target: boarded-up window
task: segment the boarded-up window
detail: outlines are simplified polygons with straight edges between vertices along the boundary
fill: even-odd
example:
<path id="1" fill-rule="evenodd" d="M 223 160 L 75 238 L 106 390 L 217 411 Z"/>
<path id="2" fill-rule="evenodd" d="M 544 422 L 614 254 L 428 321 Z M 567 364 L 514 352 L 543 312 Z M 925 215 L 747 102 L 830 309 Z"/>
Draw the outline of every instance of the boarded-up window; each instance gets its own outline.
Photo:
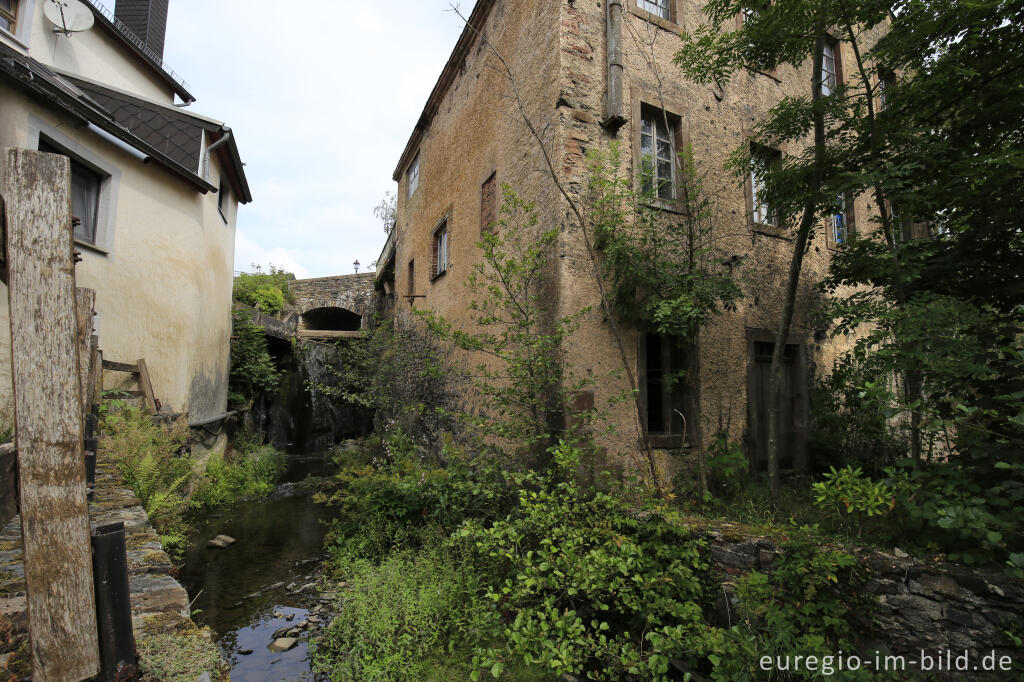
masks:
<path id="1" fill-rule="evenodd" d="M 799 363 L 800 347 L 795 344 L 787 344 L 784 354 L 782 378 L 783 382 L 782 392 L 785 397 L 780 406 L 779 466 L 782 470 L 797 468 L 802 464 L 803 435 L 805 390 L 803 386 L 803 373 Z M 767 470 L 768 422 L 768 406 L 771 400 L 769 388 L 770 372 L 774 343 L 765 341 L 754 341 L 752 349 L 754 356 L 751 366 L 750 389 L 750 421 L 749 428 L 751 443 L 752 470 L 762 472 Z"/>
<path id="2" fill-rule="evenodd" d="M 483 184 L 481 190 L 481 235 L 485 232 L 493 229 L 493 225 L 498 217 L 497 191 L 496 180 L 496 173 L 492 173 Z"/>

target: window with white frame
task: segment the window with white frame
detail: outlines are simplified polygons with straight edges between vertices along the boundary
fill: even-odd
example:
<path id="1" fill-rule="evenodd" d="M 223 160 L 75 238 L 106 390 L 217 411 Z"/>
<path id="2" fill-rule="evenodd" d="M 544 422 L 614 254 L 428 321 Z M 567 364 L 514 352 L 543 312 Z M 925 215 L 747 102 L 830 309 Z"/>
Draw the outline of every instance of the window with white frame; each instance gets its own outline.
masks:
<path id="1" fill-rule="evenodd" d="M 746 6 L 742 8 L 741 18 L 743 23 L 747 23 L 756 19 L 759 14 L 759 10 L 753 7 Z"/>
<path id="2" fill-rule="evenodd" d="M 672 20 L 671 11 L 670 0 L 637 0 L 637 6 L 641 9 L 646 11 L 654 15 L 668 20 Z"/>
<path id="3" fill-rule="evenodd" d="M 837 85 L 838 75 L 836 56 L 836 44 L 831 42 L 826 42 L 823 49 L 822 62 L 822 71 L 821 75 L 822 83 L 822 96 L 829 96 L 834 92 Z"/>
<path id="4" fill-rule="evenodd" d="M 836 244 L 841 244 L 847 241 L 850 227 L 849 224 L 847 203 L 845 194 L 838 194 L 836 198 L 836 203 L 833 210 L 831 223 L 832 241 Z"/>
<path id="5" fill-rule="evenodd" d="M 778 213 L 768 200 L 766 188 L 765 175 L 768 171 L 781 167 L 781 154 L 776 150 L 752 144 L 751 151 L 750 182 L 750 193 L 753 223 L 760 226 L 779 227 Z"/>
<path id="6" fill-rule="evenodd" d="M 18 14 L 18 0 L 0 0 L 0 29 L 3 29 L 13 34 L 16 29 Z"/>
<path id="7" fill-rule="evenodd" d="M 448 234 L 448 222 L 446 218 L 434 231 L 432 255 L 433 265 L 432 277 L 436 278 L 447 271 L 449 265 L 448 250 L 449 243 Z"/>
<path id="8" fill-rule="evenodd" d="M 640 151 L 641 190 L 653 197 L 670 201 L 675 198 L 675 147 L 674 140 L 678 123 L 674 117 L 667 116 L 663 110 L 654 107 L 642 106 L 641 113 Z"/>
<path id="9" fill-rule="evenodd" d="M 418 151 L 407 171 L 407 197 L 412 197 L 418 188 L 420 167 L 420 157 Z"/>
<path id="10" fill-rule="evenodd" d="M 72 216 L 76 221 L 74 229 L 74 239 L 79 242 L 95 245 L 97 240 L 97 228 L 100 194 L 104 178 L 101 174 L 83 164 L 64 151 L 40 139 L 39 151 L 67 156 L 70 162 L 71 180 L 71 202 Z"/>

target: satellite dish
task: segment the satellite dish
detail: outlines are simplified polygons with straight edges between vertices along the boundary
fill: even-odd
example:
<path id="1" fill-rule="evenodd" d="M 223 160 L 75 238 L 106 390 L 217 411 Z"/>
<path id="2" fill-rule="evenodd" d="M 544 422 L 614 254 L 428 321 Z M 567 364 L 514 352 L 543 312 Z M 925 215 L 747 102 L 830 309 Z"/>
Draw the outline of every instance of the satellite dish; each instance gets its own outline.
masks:
<path id="1" fill-rule="evenodd" d="M 78 0 L 46 0 L 43 8 L 45 17 L 54 25 L 54 33 L 62 33 L 67 36 L 72 33 L 86 31 L 94 25 L 94 16 L 91 10 L 84 4 Z"/>

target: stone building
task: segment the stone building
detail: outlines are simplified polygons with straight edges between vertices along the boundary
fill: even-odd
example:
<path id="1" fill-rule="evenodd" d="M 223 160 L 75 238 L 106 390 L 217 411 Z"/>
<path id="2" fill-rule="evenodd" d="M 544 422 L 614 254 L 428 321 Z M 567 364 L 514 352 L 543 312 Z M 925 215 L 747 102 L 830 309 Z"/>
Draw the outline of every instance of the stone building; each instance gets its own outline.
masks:
<path id="1" fill-rule="evenodd" d="M 687 83 L 670 60 L 680 46 L 679 31 L 695 29 L 703 18 L 700 0 L 478 0 L 466 27 L 427 102 L 393 174 L 398 186 L 397 225 L 378 269 L 394 293 L 396 315 L 403 316 L 413 306 L 431 309 L 455 321 L 467 320 L 465 279 L 482 254 L 477 244 L 483 227 L 494 217 L 502 183 L 537 206 L 541 226 L 560 228 L 551 295 L 553 314 L 563 315 L 591 306 L 568 350 L 574 370 L 598 378 L 594 404 L 607 409 L 618 431 L 604 445 L 619 457 L 637 451 L 640 418 L 646 422 L 652 447 L 674 449 L 687 445 L 682 422 L 672 414 L 680 398 L 657 379 L 668 369 L 680 369 L 667 340 L 631 328 L 622 331 L 629 364 L 638 377 L 641 407 L 608 402 L 628 389 L 625 380 L 604 378 L 623 364 L 610 323 L 602 313 L 594 271 L 579 226 L 551 178 L 542 151 L 521 118 L 513 87 L 495 53 L 506 59 L 525 113 L 540 133 L 562 185 L 577 197 L 586 185 L 585 153 L 617 141 L 627 155 L 628 172 L 639 182 L 639 160 L 652 134 L 678 152 L 687 143 L 710 184 L 723 189 L 718 206 L 722 255 L 739 262 L 744 296 L 735 311 L 722 313 L 702 334 L 700 415 L 706 435 L 725 424 L 732 438 L 744 442 L 755 468 L 764 468 L 764 420 L 767 373 L 792 249 L 788 230 L 775 225 L 770 208 L 756 206 L 750 173 L 743 184 L 722 169 L 727 156 L 745 144 L 758 153 L 781 155 L 799 150 L 762 148 L 751 133 L 755 123 L 781 97 L 810 93 L 811 66 L 783 67 L 772 73 L 739 73 L 724 88 Z M 783 468 L 800 466 L 806 461 L 810 382 L 815 372 L 828 371 L 838 350 L 815 315 L 816 283 L 827 268 L 832 250 L 870 214 L 866 200 L 857 197 L 818 231 L 806 257 L 786 369 L 791 395 L 785 410 Z M 841 80 L 845 45 L 836 44 L 826 65 Z M 671 213 L 674 196 L 667 196 L 663 206 Z"/>
<path id="2" fill-rule="evenodd" d="M 96 329 L 105 359 L 126 364 L 146 359 L 154 390 L 166 410 L 187 413 L 192 422 L 202 422 L 226 412 L 235 228 L 238 206 L 252 200 L 235 137 L 226 125 L 183 107 L 196 101 L 183 81 L 162 61 L 169 0 L 117 0 L 113 13 L 96 0 L 78 5 L 87 18 L 66 33 L 43 13 L 53 0 L 9 0 L 0 3 L 0 148 L 21 148 L 67 155 L 71 160 L 72 212 L 80 221 L 75 233 L 75 247 L 82 259 L 76 269 L 78 286 L 96 290 Z M 0 401 L 10 395 L 10 336 L 0 333 Z M 0 286 L 0 329 L 8 323 L 7 288 Z M 119 377 L 110 375 L 107 386 Z"/>

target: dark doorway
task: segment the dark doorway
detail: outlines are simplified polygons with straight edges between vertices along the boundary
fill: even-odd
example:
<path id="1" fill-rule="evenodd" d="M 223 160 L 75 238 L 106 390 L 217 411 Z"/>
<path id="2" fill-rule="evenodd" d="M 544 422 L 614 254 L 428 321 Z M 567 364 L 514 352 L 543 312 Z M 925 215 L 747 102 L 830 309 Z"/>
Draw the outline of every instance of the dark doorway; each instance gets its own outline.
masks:
<path id="1" fill-rule="evenodd" d="M 798 344 L 787 344 L 784 355 L 783 380 L 783 392 L 786 397 L 781 406 L 779 464 L 780 471 L 802 469 L 806 467 L 807 390 L 802 347 Z M 750 346 L 751 360 L 749 367 L 749 417 L 748 430 L 751 471 L 762 473 L 767 471 L 768 453 L 768 418 L 770 367 L 775 346 L 773 342 L 753 339 Z"/>

